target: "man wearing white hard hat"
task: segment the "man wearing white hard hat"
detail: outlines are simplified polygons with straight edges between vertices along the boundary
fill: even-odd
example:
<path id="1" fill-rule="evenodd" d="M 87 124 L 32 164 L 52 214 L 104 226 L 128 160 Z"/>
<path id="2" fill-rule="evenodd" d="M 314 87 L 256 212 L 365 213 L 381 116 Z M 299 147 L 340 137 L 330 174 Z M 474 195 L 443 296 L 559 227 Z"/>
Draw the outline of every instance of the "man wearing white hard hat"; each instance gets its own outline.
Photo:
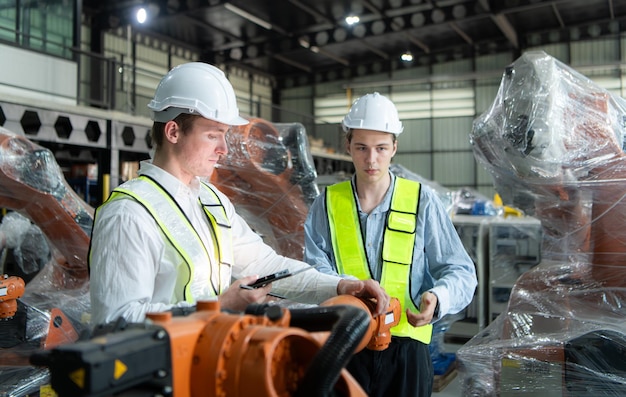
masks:
<path id="1" fill-rule="evenodd" d="M 230 200 L 214 186 L 208 182 L 218 160 L 228 152 L 226 136 L 231 126 L 248 124 L 248 120 L 240 117 L 233 87 L 221 70 L 206 63 L 192 62 L 172 68 L 161 80 L 148 107 L 153 111 L 152 141 L 155 148 L 153 158 L 142 162 L 138 177 L 115 188 L 107 201 L 96 210 L 89 254 L 91 307 L 93 324 L 109 323 L 123 318 L 130 322 L 142 321 L 147 313 L 192 307 L 199 300 L 219 299 L 221 308 L 238 311 L 244 310 L 247 304 L 264 301 L 273 284 L 254 289 L 239 288 L 255 281 L 261 275 L 268 275 L 284 270 L 295 272 L 309 266 L 305 263 L 280 256 L 257 235 L 236 212 Z M 375 281 L 351 281 L 313 271 L 285 279 L 276 286 L 276 292 L 291 299 L 307 303 L 318 303 L 338 294 L 349 294 L 377 299 L 377 314 L 383 313 L 389 303 L 389 298 Z"/>
<path id="2" fill-rule="evenodd" d="M 392 340 L 387 350 L 377 351 L 365 349 L 353 356 L 347 368 L 370 397 L 414 397 L 431 395 L 434 376 L 428 345 L 432 336 L 432 323 L 446 315 L 461 311 L 471 302 L 477 283 L 473 262 L 467 254 L 443 205 L 436 194 L 428 186 L 395 176 L 389 168 L 398 146 L 397 137 L 404 131 L 396 107 L 388 98 L 378 93 L 370 93 L 356 100 L 341 124 L 346 134 L 346 149 L 353 161 L 355 173 L 351 180 L 331 185 L 312 204 L 305 225 L 305 261 L 315 265 L 320 271 L 348 278 L 378 281 L 390 296 L 398 298 L 403 308 L 401 322 L 391 330 Z"/>

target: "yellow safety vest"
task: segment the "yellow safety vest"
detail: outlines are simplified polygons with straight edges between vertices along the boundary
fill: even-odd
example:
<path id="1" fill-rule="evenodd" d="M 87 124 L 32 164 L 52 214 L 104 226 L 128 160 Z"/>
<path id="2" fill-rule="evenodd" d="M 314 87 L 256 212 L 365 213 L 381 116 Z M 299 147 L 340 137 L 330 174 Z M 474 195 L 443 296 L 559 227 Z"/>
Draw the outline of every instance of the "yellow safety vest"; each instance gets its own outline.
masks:
<path id="1" fill-rule="evenodd" d="M 398 298 L 403 309 L 399 324 L 391 330 L 392 335 L 411 338 L 429 345 L 432 335 L 432 325 L 428 324 L 420 327 L 414 327 L 408 323 L 404 309 L 408 307 L 413 311 L 419 311 L 410 294 L 410 272 L 412 265 L 421 185 L 417 182 L 397 177 L 395 183 L 383 238 L 382 258 L 383 262 L 382 275 L 380 283 L 390 296 Z M 349 274 L 363 280 L 372 278 L 365 251 L 356 202 L 350 180 L 326 187 L 326 202 L 332 245 L 339 274 Z"/>
<path id="2" fill-rule="evenodd" d="M 209 254 L 199 235 L 179 206 L 166 190 L 153 179 L 142 175 L 121 185 L 113 190 L 106 203 L 119 199 L 130 198 L 138 202 L 150 213 L 173 248 L 178 252 L 184 263 L 178 266 L 178 275 L 174 295 L 176 299 L 194 303 L 190 290 L 194 267 L 194 258 L 203 257 L 210 263 Z M 222 265 L 230 267 L 232 263 L 232 239 L 231 226 L 222 203 L 216 193 L 206 183 L 201 183 L 200 196 L 199 200 L 209 221 L 214 250 L 214 256 L 218 261 L 218 271 L 221 271 Z M 214 295 L 219 295 L 229 284 L 222 279 L 231 278 L 218 274 L 219 283 L 217 287 L 211 283 Z M 179 216 L 174 217 L 170 216 L 163 217 L 159 215 L 172 211 Z M 150 200 L 145 199 L 150 196 Z"/>

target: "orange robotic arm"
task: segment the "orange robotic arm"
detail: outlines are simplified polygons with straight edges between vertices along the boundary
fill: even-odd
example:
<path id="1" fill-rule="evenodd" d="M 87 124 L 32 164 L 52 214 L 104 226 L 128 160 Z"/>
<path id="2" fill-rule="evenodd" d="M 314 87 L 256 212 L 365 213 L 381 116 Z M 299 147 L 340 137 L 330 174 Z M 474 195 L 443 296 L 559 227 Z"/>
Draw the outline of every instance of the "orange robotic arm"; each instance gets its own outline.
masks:
<path id="1" fill-rule="evenodd" d="M 195 312 L 185 316 L 174 316 L 169 312 L 149 315 L 150 322 L 118 326 L 116 332 L 104 332 L 90 340 L 64 345 L 32 357 L 31 361 L 37 365 L 47 365 L 51 370 L 52 386 L 59 396 L 87 396 L 138 395 L 131 392 L 146 391 L 179 397 L 198 396 L 256 396 L 260 397 L 337 395 L 356 397 L 365 395 L 362 389 L 343 368 L 353 353 L 368 344 L 372 338 L 377 338 L 376 346 L 381 347 L 380 337 L 399 321 L 400 309 L 397 299 L 393 301 L 386 316 L 375 319 L 371 316 L 368 303 L 352 296 L 343 296 L 322 306 L 303 309 L 288 309 L 277 306 L 252 305 L 246 314 L 221 312 L 218 301 L 199 302 Z"/>
<path id="2" fill-rule="evenodd" d="M 21 278 L 14 276 L 8 276 L 6 274 L 0 278 L 0 319 L 5 319 L 13 317 L 17 311 L 17 299 L 23 295 L 25 288 L 25 283 Z"/>
<path id="3" fill-rule="evenodd" d="M 64 257 L 59 259 L 60 265 L 54 278 L 55 286 L 67 289 L 80 288 L 88 281 L 88 274 L 86 261 L 91 227 L 93 220 L 93 209 L 81 200 L 65 182 L 63 174 L 50 151 L 33 143 L 24 137 L 0 128 L 0 207 L 15 210 L 30 218 L 42 231 Z"/>
<path id="4" fill-rule="evenodd" d="M 296 123 L 280 127 L 285 133 L 283 137 L 277 126 L 282 126 L 262 119 L 251 119 L 249 125 L 234 127 L 227 137 L 228 141 L 229 155 L 221 159 L 212 176 L 211 181 L 230 198 L 244 218 L 259 234 L 263 235 L 269 245 L 273 246 L 279 254 L 298 259 L 302 259 L 304 247 L 304 236 L 303 227 L 310 203 L 319 193 L 315 180 L 316 176 L 312 158 L 309 158 L 304 127 Z"/>

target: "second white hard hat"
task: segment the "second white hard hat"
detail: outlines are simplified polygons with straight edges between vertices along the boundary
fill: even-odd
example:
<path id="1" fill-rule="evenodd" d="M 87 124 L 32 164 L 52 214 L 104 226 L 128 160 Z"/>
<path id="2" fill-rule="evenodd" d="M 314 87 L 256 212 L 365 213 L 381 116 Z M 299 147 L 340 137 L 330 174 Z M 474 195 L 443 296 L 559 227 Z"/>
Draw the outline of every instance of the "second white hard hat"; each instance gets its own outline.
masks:
<path id="1" fill-rule="evenodd" d="M 350 129 L 365 129 L 386 132 L 398 135 L 403 132 L 403 126 L 399 118 L 397 110 L 392 101 L 377 92 L 374 92 L 363 96 L 357 99 L 353 104 L 349 112 L 344 118 L 342 122 L 342 127 L 346 132 Z"/>
<path id="2" fill-rule="evenodd" d="M 157 87 L 153 98 L 147 106 L 154 112 L 153 120 L 159 122 L 166 122 L 172 120 L 181 113 L 198 114 L 208 119 L 229 125 L 246 125 L 249 121 L 239 116 L 239 112 L 233 87 L 221 69 L 209 64 L 200 62 L 190 62 L 174 67 L 161 80 Z"/>

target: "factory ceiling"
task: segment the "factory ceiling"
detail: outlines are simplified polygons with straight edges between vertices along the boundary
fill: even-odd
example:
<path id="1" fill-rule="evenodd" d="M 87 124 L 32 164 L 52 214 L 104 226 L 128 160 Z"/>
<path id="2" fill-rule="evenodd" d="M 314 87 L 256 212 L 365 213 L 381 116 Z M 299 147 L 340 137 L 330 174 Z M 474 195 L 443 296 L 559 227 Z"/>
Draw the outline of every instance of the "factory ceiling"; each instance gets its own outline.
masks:
<path id="1" fill-rule="evenodd" d="M 128 22 L 139 5 L 147 8 L 149 20 L 141 25 L 133 24 L 137 31 L 192 49 L 200 54 L 202 61 L 237 66 L 269 77 L 280 87 L 351 78 L 376 73 L 507 51 L 518 55 L 526 48 L 555 43 L 618 35 L 626 29 L 626 1 L 618 0 L 294 0 L 83 0 L 83 14 L 93 21 L 108 21 L 98 25 L 110 30 Z M 358 16 L 359 22 L 353 25 L 346 24 L 346 16 Z M 400 56 L 409 52 L 413 57 L 413 61 L 403 62 Z"/>

